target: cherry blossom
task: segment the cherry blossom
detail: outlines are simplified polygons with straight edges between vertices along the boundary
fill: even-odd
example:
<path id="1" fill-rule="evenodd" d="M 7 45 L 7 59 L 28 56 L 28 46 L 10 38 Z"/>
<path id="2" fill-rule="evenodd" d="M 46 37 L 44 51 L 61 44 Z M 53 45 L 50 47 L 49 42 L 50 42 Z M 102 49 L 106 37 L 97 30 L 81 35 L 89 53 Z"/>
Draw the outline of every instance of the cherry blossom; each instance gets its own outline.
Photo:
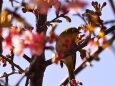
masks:
<path id="1" fill-rule="evenodd" d="M 30 31 L 26 31 L 23 33 L 25 37 L 24 38 L 24 46 L 25 48 L 29 48 L 33 56 L 34 55 L 41 55 L 42 54 L 44 49 L 45 37 L 44 33 L 33 33 Z"/>
<path id="2" fill-rule="evenodd" d="M 11 49 L 9 50 L 13 49 L 13 50 L 16 55 L 20 55 L 24 54 L 22 53 L 24 48 L 29 48 L 33 56 L 34 55 L 41 55 L 44 49 L 45 39 L 45 34 L 43 33 L 34 33 L 30 30 L 28 30 L 21 32 L 22 31 L 18 29 L 20 28 L 15 27 L 11 27 L 10 29 L 9 27 L 9 32 L 8 36 L 4 39 L 3 44 L 3 48 L 7 49 Z"/>

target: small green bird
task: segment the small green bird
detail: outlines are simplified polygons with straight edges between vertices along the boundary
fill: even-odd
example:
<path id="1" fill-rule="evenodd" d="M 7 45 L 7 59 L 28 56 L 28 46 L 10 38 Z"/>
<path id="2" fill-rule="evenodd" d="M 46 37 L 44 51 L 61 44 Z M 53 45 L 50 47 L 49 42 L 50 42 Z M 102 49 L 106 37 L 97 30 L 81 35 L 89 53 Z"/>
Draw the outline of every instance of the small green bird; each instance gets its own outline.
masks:
<path id="1" fill-rule="evenodd" d="M 78 34 L 80 33 L 78 29 L 74 27 L 70 27 L 72 28 L 69 28 L 62 32 L 59 36 L 56 42 L 56 49 L 57 53 L 62 53 L 63 54 L 68 53 L 75 47 L 76 43 L 76 39 L 78 38 Z M 65 64 L 68 70 L 69 76 L 69 80 L 75 79 L 74 71 L 76 62 L 76 52 L 73 52 L 72 54 L 68 56 L 61 59 L 60 64 L 62 68 L 63 66 L 63 62 Z"/>

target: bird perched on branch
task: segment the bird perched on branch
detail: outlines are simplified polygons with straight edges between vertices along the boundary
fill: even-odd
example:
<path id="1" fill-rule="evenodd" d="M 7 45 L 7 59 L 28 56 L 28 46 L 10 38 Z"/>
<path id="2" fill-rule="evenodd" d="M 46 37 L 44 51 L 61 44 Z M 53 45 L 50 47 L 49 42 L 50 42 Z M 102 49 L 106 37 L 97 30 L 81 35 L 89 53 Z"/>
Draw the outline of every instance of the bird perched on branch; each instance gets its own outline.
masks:
<path id="1" fill-rule="evenodd" d="M 69 76 L 69 80 L 75 79 L 74 71 L 76 62 L 76 52 L 74 52 L 73 53 L 72 48 L 73 50 L 76 44 L 76 40 L 78 37 L 79 33 L 80 33 L 78 29 L 74 27 L 70 27 L 72 28 L 69 28 L 62 32 L 59 36 L 56 42 L 56 50 L 58 54 L 58 57 L 61 58 L 61 57 L 59 56 L 62 56 L 67 53 L 71 53 L 70 52 L 72 53 L 66 57 L 62 57 L 62 59 L 60 60 L 60 64 L 62 68 L 63 66 L 63 62 L 65 64 L 68 70 Z"/>

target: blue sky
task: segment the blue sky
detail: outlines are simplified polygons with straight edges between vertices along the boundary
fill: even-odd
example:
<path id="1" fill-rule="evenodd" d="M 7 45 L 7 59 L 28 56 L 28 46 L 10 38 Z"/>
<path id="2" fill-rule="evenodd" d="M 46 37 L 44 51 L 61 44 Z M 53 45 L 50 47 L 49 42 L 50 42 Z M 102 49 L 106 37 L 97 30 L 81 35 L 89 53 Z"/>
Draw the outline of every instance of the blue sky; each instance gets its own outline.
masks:
<path id="1" fill-rule="evenodd" d="M 115 64 L 115 52 L 114 54 L 111 48 L 107 48 L 109 49 L 106 49 L 99 55 L 101 59 L 99 62 L 94 61 L 91 63 L 95 66 L 91 67 L 89 66 L 77 75 L 76 78 L 79 81 L 83 82 L 84 85 L 82 86 L 115 86 L 115 69 L 113 68 Z M 44 75 L 44 79 L 43 86 L 59 86 L 59 84 L 63 78 L 67 75 L 67 70 L 65 66 L 63 67 L 65 68 L 61 68 L 60 65 L 52 64 L 54 65 L 49 66 L 46 70 Z M 68 27 L 74 26 L 78 26 L 82 24 L 84 24 L 82 20 L 81 21 L 79 17 L 72 17 L 72 16 L 70 13 L 69 16 L 71 16 L 72 20 L 72 22 L 71 23 L 67 23 L 64 19 L 63 22 L 63 23 L 58 25 L 58 28 L 56 29 L 56 33 L 59 34 L 65 29 Z M 102 16 L 101 17 L 104 21 L 114 19 L 114 16 L 112 12 L 112 10 L 109 6 L 111 5 L 108 2 L 108 0 L 94 0 L 92 1 L 97 1 L 101 3 L 103 3 L 103 1 L 107 2 L 107 6 L 105 7 L 104 7 Z M 26 17 L 26 20 L 32 24 L 34 27 L 35 23 L 35 20 L 33 15 L 29 13 L 25 13 L 27 14 L 22 14 L 22 16 Z M 20 65 L 21 65 L 21 67 L 25 68 L 29 65 L 28 64 L 23 58 L 15 58 L 15 62 Z M 11 86 L 15 86 L 14 85 L 18 80 L 21 76 L 19 75 L 14 75 L 9 78 L 11 78 L 10 83 Z M 46 51 L 46 59 L 48 59 L 52 57 L 52 52 L 50 51 Z M 54 12 L 50 12 L 48 15 L 48 20 L 51 20 L 54 16 Z M 10 69 L 8 67 L 4 68 L 4 69 L 0 67 L 0 73 L 4 72 L 5 71 L 9 71 Z M 80 58 L 78 56 L 76 66 L 77 66 L 82 62 Z M 5 2 L 4 6 L 10 7 L 9 6 L 6 1 L 6 4 Z M 20 86 L 24 86 L 24 80 L 20 85 Z M 88 9 L 89 8 L 92 9 L 92 8 L 89 3 Z M 93 0 L 88 0 L 86 1 L 90 2 Z M 115 41 L 113 46 L 115 47 Z M 110 25 L 106 26 L 109 27 L 110 27 Z"/>

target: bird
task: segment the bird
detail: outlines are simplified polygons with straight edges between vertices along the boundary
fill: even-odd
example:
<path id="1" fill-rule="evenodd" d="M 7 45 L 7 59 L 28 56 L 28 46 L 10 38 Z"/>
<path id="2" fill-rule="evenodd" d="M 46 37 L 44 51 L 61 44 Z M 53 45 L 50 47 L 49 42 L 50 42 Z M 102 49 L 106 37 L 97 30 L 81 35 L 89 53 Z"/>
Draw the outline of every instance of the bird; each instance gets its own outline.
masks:
<path id="1" fill-rule="evenodd" d="M 76 38 L 78 38 L 80 31 L 75 27 L 71 27 L 69 28 L 68 28 L 61 33 L 58 37 L 56 43 L 56 49 L 57 53 L 60 53 L 65 54 L 70 52 L 70 50 L 71 52 L 74 47 L 75 47 L 76 43 Z M 69 55 L 68 55 L 60 60 L 60 64 L 62 68 L 63 66 L 63 62 L 65 64 L 68 70 L 69 77 L 69 81 L 70 80 L 74 79 L 75 81 L 75 74 L 74 73 L 76 61 L 76 52 L 73 52 Z"/>

